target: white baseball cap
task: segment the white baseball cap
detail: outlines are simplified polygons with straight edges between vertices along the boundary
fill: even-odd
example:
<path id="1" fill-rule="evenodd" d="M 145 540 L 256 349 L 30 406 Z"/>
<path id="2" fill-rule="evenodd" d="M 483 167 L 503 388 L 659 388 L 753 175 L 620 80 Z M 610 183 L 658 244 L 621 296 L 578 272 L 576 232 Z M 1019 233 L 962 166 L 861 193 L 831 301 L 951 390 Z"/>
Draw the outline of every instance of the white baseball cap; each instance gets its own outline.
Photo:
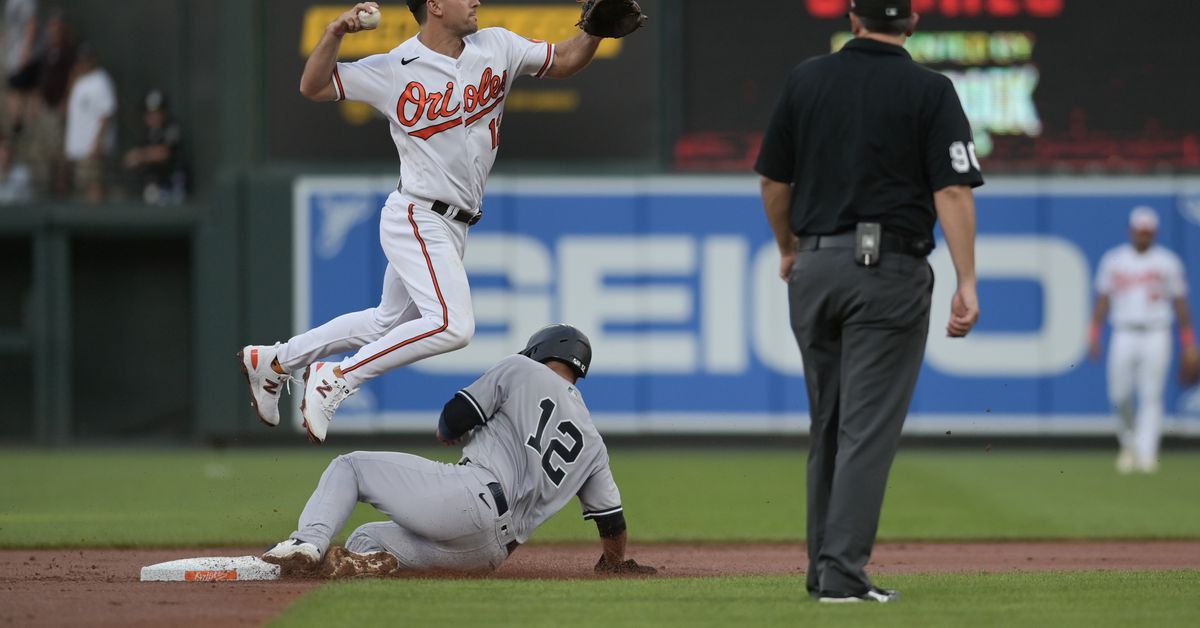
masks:
<path id="1" fill-rule="evenodd" d="M 1159 217 L 1157 213 L 1153 208 L 1146 206 L 1138 206 L 1131 211 L 1129 219 L 1129 225 L 1131 229 L 1147 231 L 1157 231 L 1159 224 Z"/>

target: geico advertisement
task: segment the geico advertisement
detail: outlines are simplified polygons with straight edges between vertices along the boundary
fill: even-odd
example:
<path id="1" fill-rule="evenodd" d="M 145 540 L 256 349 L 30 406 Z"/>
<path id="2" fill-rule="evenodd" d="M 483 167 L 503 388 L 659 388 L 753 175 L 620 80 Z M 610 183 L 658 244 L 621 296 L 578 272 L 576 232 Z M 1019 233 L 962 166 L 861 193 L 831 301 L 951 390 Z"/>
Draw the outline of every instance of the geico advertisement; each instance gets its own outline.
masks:
<path id="1" fill-rule="evenodd" d="M 339 429 L 429 428 L 443 402 L 502 357 L 521 349 L 530 333 L 548 322 L 570 322 L 591 336 L 596 357 L 581 390 L 594 414 L 612 429 L 638 431 L 803 431 L 807 406 L 800 356 L 789 329 L 785 284 L 776 277 L 778 258 L 752 178 L 636 178 L 632 179 L 498 178 L 490 182 L 483 221 L 471 229 L 466 258 L 478 328 L 469 347 L 394 371 L 370 383 L 339 412 Z M 1087 335 L 1096 266 L 1103 252 L 1128 240 L 1128 211 L 1139 204 L 1155 207 L 1162 217 L 1160 243 L 1181 255 L 1187 269 L 1200 268 L 1200 182 L 1147 179 L 1110 184 L 1064 181 L 991 182 L 978 196 L 977 262 L 983 318 L 968 339 L 946 339 L 944 329 L 955 284 L 952 263 L 943 242 L 929 258 L 937 276 L 929 342 L 908 426 L 911 431 L 984 431 L 1094 433 L 1111 431 L 1103 361 L 1088 361 Z M 377 236 L 380 208 L 396 181 L 382 178 L 302 178 L 295 185 L 295 325 L 298 332 L 344 313 L 377 306 L 386 262 Z M 1189 431 L 1188 415 L 1200 416 L 1200 397 L 1170 383 L 1166 403 L 1174 431 Z"/>

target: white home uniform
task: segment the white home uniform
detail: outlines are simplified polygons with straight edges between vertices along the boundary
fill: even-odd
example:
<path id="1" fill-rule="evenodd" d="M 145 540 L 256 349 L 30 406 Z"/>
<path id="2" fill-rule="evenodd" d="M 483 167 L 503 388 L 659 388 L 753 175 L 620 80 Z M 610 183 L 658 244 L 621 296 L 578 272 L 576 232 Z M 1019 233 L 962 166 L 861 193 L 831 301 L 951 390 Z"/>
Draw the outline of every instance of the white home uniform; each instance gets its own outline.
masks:
<path id="1" fill-rule="evenodd" d="M 399 154 L 402 188 L 389 196 L 382 211 L 380 241 L 388 262 L 379 307 L 341 316 L 282 345 L 276 359 L 290 373 L 323 357 L 358 350 L 339 364 L 351 388 L 394 368 L 465 346 L 474 334 L 474 319 L 466 271 L 462 263 L 469 224 L 480 215 L 485 184 L 496 157 L 502 115 L 513 80 L 520 75 L 544 76 L 554 59 L 554 45 L 526 39 L 502 28 L 486 28 L 466 37 L 463 53 L 456 59 L 435 52 L 413 37 L 386 54 L 373 55 L 352 63 L 338 63 L 333 78 L 340 99 L 369 103 L 387 118 Z"/>
<path id="2" fill-rule="evenodd" d="M 1172 252 L 1156 244 L 1140 254 L 1132 244 L 1124 244 L 1107 252 L 1100 261 L 1095 283 L 1096 291 L 1110 299 L 1109 320 L 1113 328 L 1107 366 L 1109 397 L 1119 413 L 1118 437 L 1122 450 L 1133 452 L 1137 460 L 1149 462 L 1157 458 L 1163 414 L 1163 395 L 1171 354 L 1171 328 L 1174 317 L 1173 300 L 1187 295 L 1187 287 L 1182 261 Z M 1133 399 L 1136 391 L 1137 409 L 1135 414 Z"/>
<path id="3" fill-rule="evenodd" d="M 510 543 L 524 543 L 534 530 L 578 495 L 585 520 L 622 513 L 620 494 L 610 471 L 608 453 L 577 388 L 545 365 L 518 354 L 502 361 L 457 395 L 467 400 L 486 422 L 471 431 L 459 465 L 441 463 L 406 454 L 357 452 L 336 458 L 326 470 L 304 510 L 292 538 L 315 545 L 323 555 L 359 501 L 371 504 L 391 520 L 362 525 L 349 536 L 345 548 L 363 554 L 386 551 L 396 556 L 402 569 L 488 570 L 497 568 L 509 554 Z"/>

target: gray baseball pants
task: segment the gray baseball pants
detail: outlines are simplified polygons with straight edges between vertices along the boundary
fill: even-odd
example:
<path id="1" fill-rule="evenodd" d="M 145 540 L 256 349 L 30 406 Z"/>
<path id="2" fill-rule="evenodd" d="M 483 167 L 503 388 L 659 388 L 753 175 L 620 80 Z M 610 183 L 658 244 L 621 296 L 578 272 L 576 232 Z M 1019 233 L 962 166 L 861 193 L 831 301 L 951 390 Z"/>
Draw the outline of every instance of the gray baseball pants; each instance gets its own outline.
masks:
<path id="1" fill-rule="evenodd" d="M 476 466 L 446 464 L 403 453 L 381 452 L 355 452 L 335 458 L 326 469 L 300 517 L 299 528 L 290 537 L 317 545 L 323 556 L 334 537 L 347 522 L 357 502 L 369 503 L 391 520 L 360 525 L 347 539 L 346 548 L 357 553 L 389 552 L 397 558 L 402 569 L 447 569 L 459 571 L 494 570 L 508 557 L 507 545 L 515 535 L 510 512 L 498 517 L 493 497 L 486 485 L 497 480 L 487 471 Z"/>
<path id="2" fill-rule="evenodd" d="M 876 267 L 861 267 L 855 262 L 851 248 L 830 248 L 799 252 L 789 280 L 789 298 L 792 329 L 802 354 L 811 415 L 810 446 L 807 468 L 807 589 L 858 595 L 872 585 L 865 571 L 875 541 L 887 480 L 923 359 L 928 331 L 933 272 L 925 259 L 898 253 L 886 253 Z"/>

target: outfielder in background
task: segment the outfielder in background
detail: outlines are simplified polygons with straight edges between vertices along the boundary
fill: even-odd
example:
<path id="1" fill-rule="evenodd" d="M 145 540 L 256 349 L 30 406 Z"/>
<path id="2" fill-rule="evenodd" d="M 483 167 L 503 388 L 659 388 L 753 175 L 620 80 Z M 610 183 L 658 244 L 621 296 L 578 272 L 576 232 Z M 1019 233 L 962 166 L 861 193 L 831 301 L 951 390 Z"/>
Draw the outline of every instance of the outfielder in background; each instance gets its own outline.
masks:
<path id="1" fill-rule="evenodd" d="M 1192 385 L 1200 374 L 1200 358 L 1187 304 L 1187 284 L 1183 264 L 1175 253 L 1155 243 L 1159 222 L 1158 214 L 1151 208 L 1142 206 L 1133 209 L 1130 215 L 1130 242 L 1111 249 L 1100 260 L 1095 281 L 1097 295 L 1089 336 L 1091 357 L 1097 360 L 1101 351 L 1101 331 L 1106 317 L 1112 323 L 1112 330 L 1107 365 L 1108 394 L 1118 416 L 1117 435 L 1120 448 L 1116 463 L 1117 471 L 1124 474 L 1135 472 L 1154 473 L 1157 469 L 1164 410 L 1163 396 L 1171 355 L 1171 328 L 1173 319 L 1178 320 L 1178 337 L 1182 352 L 1180 377 L 1183 383 Z"/>
<path id="2" fill-rule="evenodd" d="M 602 37 L 621 37 L 645 23 L 636 3 L 625 0 L 595 0 L 584 5 L 579 35 L 558 44 L 526 39 L 500 27 L 479 30 L 476 13 L 480 0 L 407 0 L 421 31 L 389 52 L 350 63 L 337 63 L 342 37 L 378 26 L 380 15 L 376 2 L 358 3 L 331 23 L 307 60 L 300 83 L 301 94 L 314 101 L 360 101 L 371 105 L 387 119 L 400 159 L 401 186 L 389 196 L 382 211 L 379 239 L 388 262 L 379 307 L 340 316 L 279 346 L 245 346 L 239 356 L 259 418 L 270 427 L 279 424 L 279 391 L 293 371 L 307 366 L 301 410 L 308 438 L 321 444 L 339 404 L 366 382 L 392 369 L 465 346 L 473 336 L 475 326 L 467 275 L 462 262 L 469 228 L 480 220 L 485 183 L 496 158 L 506 97 L 517 75 L 563 78 L 576 74 L 591 62 Z M 317 360 L 352 351 L 356 353 L 336 363 Z"/>
<path id="3" fill-rule="evenodd" d="M 610 469 L 607 450 L 574 383 L 587 374 L 593 353 L 585 334 L 570 325 L 550 325 L 534 334 L 520 353 L 504 359 L 446 402 L 437 427 L 437 439 L 448 445 L 466 442 L 460 463 L 455 466 L 401 453 L 357 452 L 337 457 L 328 467 L 300 517 L 298 530 L 265 553 L 262 559 L 282 566 L 286 574 L 319 572 L 329 578 L 387 574 L 397 570 L 446 569 L 458 571 L 488 571 L 496 569 L 538 527 L 578 495 L 585 519 L 595 520 L 604 550 L 594 570 L 603 573 L 652 574 L 657 570 L 625 559 L 626 527 L 620 496 Z M 329 548 L 332 539 L 346 523 L 358 501 L 372 504 L 391 520 L 362 525 L 349 536 L 345 547 Z"/>

